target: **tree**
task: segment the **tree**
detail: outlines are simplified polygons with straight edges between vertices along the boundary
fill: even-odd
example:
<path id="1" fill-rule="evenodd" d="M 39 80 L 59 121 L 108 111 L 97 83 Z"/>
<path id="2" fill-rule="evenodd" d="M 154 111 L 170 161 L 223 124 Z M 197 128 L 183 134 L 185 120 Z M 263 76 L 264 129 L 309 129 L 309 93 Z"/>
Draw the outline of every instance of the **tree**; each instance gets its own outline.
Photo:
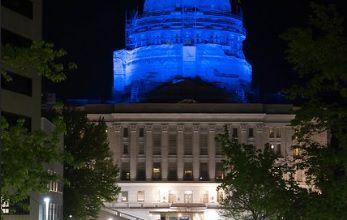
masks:
<path id="1" fill-rule="evenodd" d="M 45 164 L 55 162 L 62 162 L 64 157 L 57 148 L 63 128 L 61 120 L 55 120 L 56 129 L 52 134 L 48 134 L 42 131 L 37 131 L 29 132 L 24 125 L 24 120 L 20 120 L 14 125 L 10 125 L 4 118 L 0 118 L 0 172 L 1 205 L 5 201 L 9 201 L 13 204 L 25 198 L 32 192 L 46 192 L 49 181 L 59 178 L 58 176 L 48 174 L 44 167 Z M 75 64 L 64 65 L 61 60 L 67 53 L 63 50 L 54 48 L 53 44 L 42 41 L 34 41 L 30 47 L 18 47 L 11 45 L 6 45 L 2 46 L 1 62 L 0 69 L 0 76 L 6 80 L 11 81 L 11 77 L 7 73 L 8 70 L 14 71 L 35 73 L 44 77 L 54 82 L 60 82 L 66 78 L 66 71 L 76 68 Z"/>
<path id="2" fill-rule="evenodd" d="M 65 109 L 63 114 L 66 125 L 65 144 L 65 151 L 71 154 L 74 159 L 74 164 L 65 164 L 64 175 L 68 183 L 64 188 L 64 213 L 66 220 L 70 214 L 76 219 L 96 219 L 99 211 L 104 202 L 113 201 L 116 199 L 121 189 L 116 184 L 118 177 L 118 170 L 111 157 L 107 140 L 106 126 L 105 122 L 101 119 L 96 124 L 88 122 L 86 113 L 69 109 Z"/>
<path id="3" fill-rule="evenodd" d="M 11 80 L 6 73 L 8 69 L 16 71 L 33 72 L 48 79 L 53 82 L 60 82 L 66 79 L 66 72 L 77 68 L 76 64 L 72 63 L 64 64 L 63 59 L 67 53 L 64 49 L 58 49 L 54 48 L 54 44 L 43 41 L 33 41 L 30 47 L 19 47 L 8 44 L 2 47 L 0 74 L 4 76 L 7 80 Z"/>
<path id="4" fill-rule="evenodd" d="M 338 13 L 334 5 L 322 5 L 311 3 L 313 13 L 309 21 L 309 26 L 305 28 L 292 28 L 282 36 L 288 43 L 287 55 L 290 62 L 301 78 L 302 83 L 289 90 L 288 94 L 293 98 L 300 98 L 304 103 L 296 113 L 295 119 L 292 123 L 295 127 L 298 146 L 301 150 L 303 158 L 298 167 L 306 170 L 308 183 L 314 186 L 316 190 L 311 190 L 303 218 L 308 219 L 345 219 L 347 215 L 347 138 L 346 134 L 347 128 L 347 40 L 343 30 L 343 19 Z M 325 132 L 329 134 L 328 144 L 314 141 L 314 134 Z"/>
<path id="5" fill-rule="evenodd" d="M 50 180 L 58 179 L 58 176 L 49 174 L 44 168 L 44 164 L 63 160 L 64 156 L 57 148 L 62 132 L 62 126 L 58 125 L 51 135 L 39 130 L 30 132 L 23 126 L 24 120 L 19 120 L 17 124 L 11 127 L 4 119 L 1 119 L 1 131 L 0 136 L 2 157 L 0 161 L 1 167 L 0 177 L 1 185 L 1 201 L 10 201 L 12 204 L 20 201 L 27 197 L 30 192 L 43 192 L 47 191 L 47 185 Z"/>
<path id="6" fill-rule="evenodd" d="M 219 188 L 223 190 L 225 194 L 222 204 L 222 214 L 228 217 L 232 217 L 236 219 L 250 219 L 254 220 L 277 219 L 298 219 L 295 213 L 291 212 L 293 207 L 299 207 L 295 198 L 304 191 L 299 188 L 291 176 L 294 170 L 287 164 L 267 145 L 262 149 L 257 149 L 252 145 L 239 144 L 236 140 L 230 138 L 227 131 L 217 139 L 222 143 L 225 158 L 224 163 L 224 169 L 226 174 Z M 286 180 L 283 176 L 287 176 Z"/>

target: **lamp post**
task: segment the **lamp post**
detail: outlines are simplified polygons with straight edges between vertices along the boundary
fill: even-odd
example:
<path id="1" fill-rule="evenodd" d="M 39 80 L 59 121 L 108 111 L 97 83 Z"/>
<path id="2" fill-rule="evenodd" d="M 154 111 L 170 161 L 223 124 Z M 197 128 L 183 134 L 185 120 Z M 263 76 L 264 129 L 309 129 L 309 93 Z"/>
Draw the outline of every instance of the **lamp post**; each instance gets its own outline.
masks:
<path id="1" fill-rule="evenodd" d="M 45 205 L 45 220 L 48 220 L 49 210 L 49 206 L 50 198 L 49 197 L 45 197 L 44 199 Z"/>

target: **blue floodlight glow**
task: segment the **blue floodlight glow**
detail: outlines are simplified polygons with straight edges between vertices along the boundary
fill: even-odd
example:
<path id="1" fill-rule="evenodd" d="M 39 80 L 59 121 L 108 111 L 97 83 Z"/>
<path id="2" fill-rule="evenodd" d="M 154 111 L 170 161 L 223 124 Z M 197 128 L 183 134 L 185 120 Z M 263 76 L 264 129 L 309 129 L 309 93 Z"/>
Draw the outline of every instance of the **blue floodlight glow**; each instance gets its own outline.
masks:
<path id="1" fill-rule="evenodd" d="M 245 94 L 249 89 L 252 77 L 252 68 L 245 58 L 242 47 L 246 35 L 241 16 L 233 11 L 229 0 L 145 0 L 143 14 L 134 16 L 126 25 L 126 49 L 115 51 L 113 56 L 114 72 L 113 99 L 118 102 L 140 102 L 144 100 L 146 94 L 162 84 L 186 78 L 193 78 L 198 77 L 204 81 L 214 84 L 216 87 L 238 96 L 238 101 L 243 102 L 247 101 Z"/>

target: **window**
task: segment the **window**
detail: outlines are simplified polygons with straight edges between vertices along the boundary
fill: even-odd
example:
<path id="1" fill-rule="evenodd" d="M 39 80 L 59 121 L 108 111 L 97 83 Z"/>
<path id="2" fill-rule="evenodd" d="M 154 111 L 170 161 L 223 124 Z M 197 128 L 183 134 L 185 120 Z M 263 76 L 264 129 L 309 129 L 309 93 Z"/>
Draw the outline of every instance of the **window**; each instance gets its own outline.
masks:
<path id="1" fill-rule="evenodd" d="M 223 150 L 222 143 L 219 141 L 215 140 L 215 147 L 216 147 L 215 151 L 216 155 L 222 155 L 223 154 Z"/>
<path id="2" fill-rule="evenodd" d="M 232 131 L 232 136 L 233 138 L 237 138 L 238 136 L 238 129 L 237 128 L 233 128 Z"/>
<path id="3" fill-rule="evenodd" d="M 161 164 L 159 163 L 153 163 L 152 178 L 152 180 L 156 181 L 161 180 Z"/>
<path id="4" fill-rule="evenodd" d="M 4 203 L 2 204 L 7 206 L 3 207 L 2 206 L 2 210 L 8 213 L 5 214 L 18 215 L 28 215 L 30 214 L 30 210 L 26 207 L 30 207 L 30 198 L 29 196 L 24 199 L 20 201 L 13 204 L 10 202 L 5 202 L 5 205 Z"/>
<path id="5" fill-rule="evenodd" d="M 200 163 L 200 173 L 199 180 L 202 181 L 207 181 L 209 180 L 208 169 L 208 163 Z"/>
<path id="6" fill-rule="evenodd" d="M 144 191 L 138 191 L 137 194 L 137 202 L 144 202 L 145 198 L 145 194 Z"/>
<path id="7" fill-rule="evenodd" d="M 128 143 L 124 143 L 123 146 L 123 154 L 127 155 L 128 153 L 129 155 L 129 147 Z"/>
<path id="8" fill-rule="evenodd" d="M 190 133 L 185 133 L 184 136 L 184 155 L 192 155 L 192 144 L 193 146 L 192 139 L 192 134 Z"/>
<path id="9" fill-rule="evenodd" d="M 168 179 L 169 181 L 173 181 L 177 180 L 177 166 L 176 162 L 169 162 L 168 169 Z"/>
<path id="10" fill-rule="evenodd" d="M 154 133 L 153 136 L 153 155 L 161 155 L 161 134 L 159 133 Z"/>
<path id="11" fill-rule="evenodd" d="M 175 193 L 170 191 L 169 193 L 168 200 L 169 203 L 175 203 L 176 201 L 176 194 Z"/>
<path id="12" fill-rule="evenodd" d="M 4 214 L 9 214 L 10 212 L 9 213 L 10 206 L 9 208 L 9 203 L 10 202 L 7 201 L 3 202 L 1 206 L 2 212 Z"/>
<path id="13" fill-rule="evenodd" d="M 184 191 L 184 203 L 192 203 L 193 201 L 193 196 L 192 191 Z"/>
<path id="14" fill-rule="evenodd" d="M 278 128 L 276 130 L 276 138 L 281 138 L 281 130 L 282 129 Z"/>
<path id="15" fill-rule="evenodd" d="M 138 147 L 138 154 L 140 155 L 144 155 L 145 153 L 145 146 L 143 145 L 145 145 L 143 140 L 139 140 Z"/>
<path id="16" fill-rule="evenodd" d="M 61 183 L 57 180 L 50 180 L 47 187 L 49 191 L 54 192 L 62 192 L 61 189 L 62 191 Z M 56 172 L 51 170 L 48 170 L 48 174 L 54 176 L 56 175 Z"/>
<path id="17" fill-rule="evenodd" d="M 129 131 L 128 130 L 130 129 L 127 128 L 123 128 L 123 136 L 124 138 L 128 138 L 129 136 Z"/>
<path id="18" fill-rule="evenodd" d="M 199 144 L 200 146 L 200 155 L 208 155 L 208 134 L 205 134 L 201 133 L 200 136 Z"/>
<path id="19" fill-rule="evenodd" d="M 130 180 L 130 167 L 129 163 L 123 162 L 121 166 L 121 180 Z"/>
<path id="20" fill-rule="evenodd" d="M 29 96 L 32 96 L 32 79 L 29 78 L 21 75 L 16 74 L 12 72 L 7 72 L 7 73 L 11 78 L 11 80 L 9 81 L 3 78 L 2 75 L 1 84 L 2 88 L 13 92 L 18 93 Z"/>
<path id="21" fill-rule="evenodd" d="M 281 144 L 276 144 L 276 154 L 280 156 L 282 155 Z"/>
<path id="22" fill-rule="evenodd" d="M 273 129 L 271 127 L 269 131 L 269 136 L 270 138 L 274 138 L 275 134 Z"/>
<path id="23" fill-rule="evenodd" d="M 208 199 L 208 191 L 205 191 L 201 196 L 201 203 L 205 203 L 205 204 L 209 202 Z"/>
<path id="24" fill-rule="evenodd" d="M 293 158 L 296 159 L 300 159 L 301 157 L 301 149 L 298 147 L 294 147 L 293 150 Z"/>
<path id="25" fill-rule="evenodd" d="M 145 166 L 145 162 L 139 162 L 137 165 L 137 175 L 136 177 L 138 181 L 142 181 L 146 180 L 146 173 Z"/>
<path id="26" fill-rule="evenodd" d="M 140 128 L 139 131 L 139 137 L 144 137 L 144 128 Z"/>
<path id="27" fill-rule="evenodd" d="M 177 135 L 175 134 L 169 134 L 168 140 L 169 142 L 169 155 L 176 155 L 177 153 Z"/>
<path id="28" fill-rule="evenodd" d="M 126 191 L 122 191 L 121 194 L 121 202 L 128 202 L 128 192 Z"/>
<path id="29" fill-rule="evenodd" d="M 21 47 L 30 47 L 32 43 L 32 40 L 28 39 L 29 38 L 24 37 L 12 32 L 2 28 L 1 31 L 1 44 L 4 45 L 10 44 L 11 45 Z M 9 0 L 7 1 L 11 1 L 13 0 Z"/>
<path id="30" fill-rule="evenodd" d="M 253 128 L 249 128 L 248 131 L 248 136 L 249 138 L 253 138 L 254 136 L 254 129 Z"/>
<path id="31" fill-rule="evenodd" d="M 193 179 L 193 175 L 192 164 L 191 162 L 188 162 L 184 163 L 184 178 L 182 178 L 186 181 L 192 181 Z"/>
<path id="32" fill-rule="evenodd" d="M 216 177 L 215 176 L 216 180 L 223 180 L 224 178 L 223 163 L 221 162 L 217 162 L 216 165 L 216 169 L 215 173 Z"/>
<path id="33" fill-rule="evenodd" d="M 6 120 L 10 126 L 14 126 L 16 125 L 18 120 L 24 120 L 24 125 L 23 123 L 24 128 L 25 128 L 29 131 L 31 131 L 32 122 L 31 117 L 23 116 L 24 115 L 19 115 L 7 112 L 1 112 L 2 115 Z"/>
<path id="34" fill-rule="evenodd" d="M 50 202 L 49 205 L 48 218 L 46 219 L 51 220 L 56 219 L 57 215 L 57 210 L 58 212 L 57 208 L 58 208 L 56 203 Z"/>
<path id="35" fill-rule="evenodd" d="M 3 6 L 22 15 L 31 19 L 33 18 L 33 3 L 29 0 L 2 0 L 2 6 Z"/>

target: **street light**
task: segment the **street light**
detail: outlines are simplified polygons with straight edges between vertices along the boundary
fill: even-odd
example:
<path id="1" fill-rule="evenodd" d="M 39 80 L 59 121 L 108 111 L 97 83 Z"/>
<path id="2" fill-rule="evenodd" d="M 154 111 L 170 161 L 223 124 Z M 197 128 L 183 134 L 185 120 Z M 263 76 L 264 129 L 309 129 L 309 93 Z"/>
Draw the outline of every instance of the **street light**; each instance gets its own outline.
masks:
<path id="1" fill-rule="evenodd" d="M 49 209 L 49 205 L 50 199 L 49 197 L 46 197 L 43 199 L 45 203 L 45 220 L 48 220 Z"/>

